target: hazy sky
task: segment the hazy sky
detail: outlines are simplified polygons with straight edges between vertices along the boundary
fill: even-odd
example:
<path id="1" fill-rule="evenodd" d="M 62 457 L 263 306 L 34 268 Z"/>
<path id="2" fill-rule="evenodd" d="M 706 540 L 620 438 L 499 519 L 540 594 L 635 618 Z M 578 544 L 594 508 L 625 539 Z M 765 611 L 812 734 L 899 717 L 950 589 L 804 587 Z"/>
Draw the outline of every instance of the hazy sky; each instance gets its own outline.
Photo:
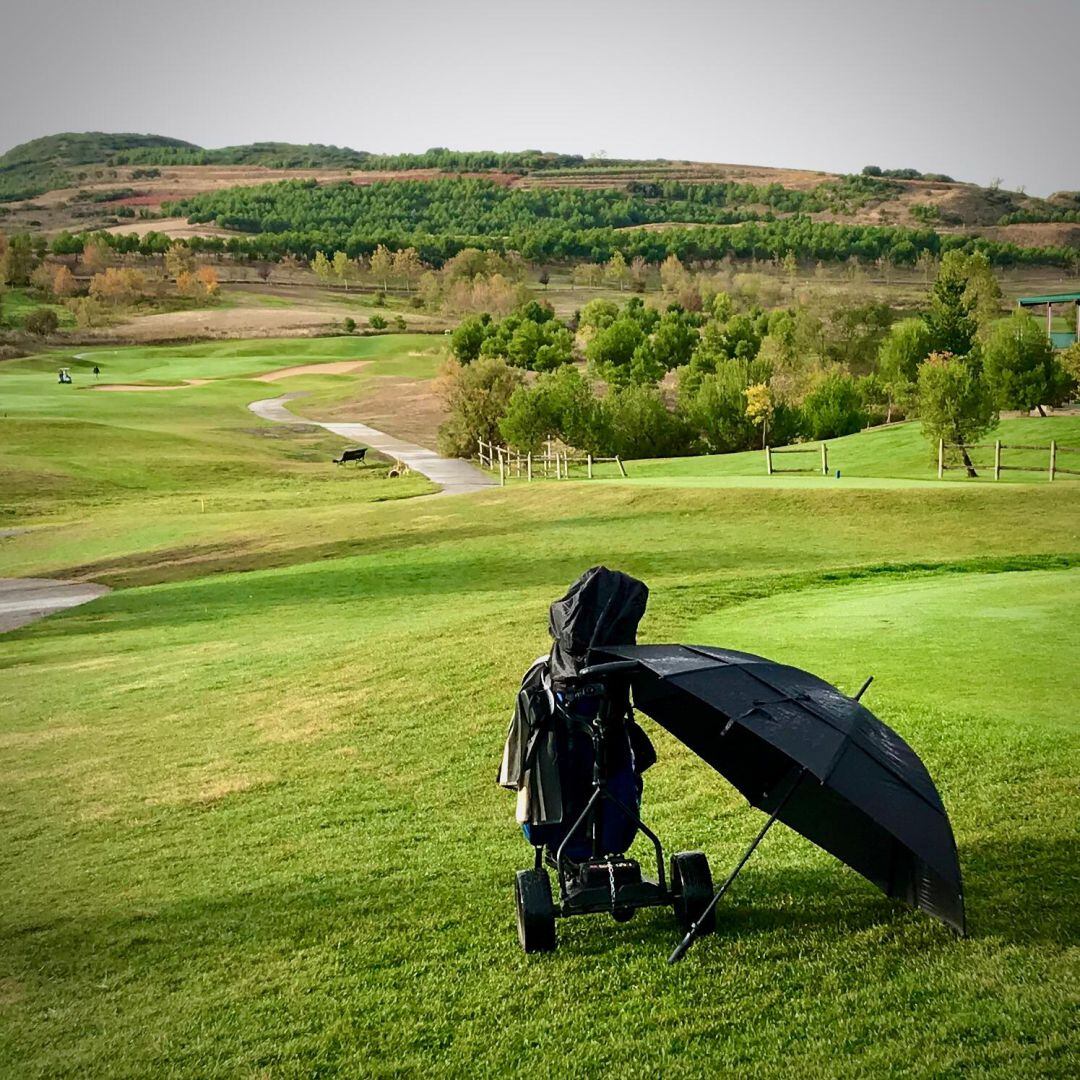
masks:
<path id="1" fill-rule="evenodd" d="M 419 151 L 435 145 L 466 149 L 542 149 L 632 157 L 662 157 L 856 171 L 868 163 L 941 172 L 985 183 L 996 177 L 1037 194 L 1080 187 L 1080 0 L 738 0 L 576 0 L 441 0 L 295 0 L 0 0 L 4 45 L 0 76 L 0 151 L 35 136 L 69 130 L 139 131 L 175 136 L 209 147 L 263 140 L 331 143 L 375 151 Z"/>

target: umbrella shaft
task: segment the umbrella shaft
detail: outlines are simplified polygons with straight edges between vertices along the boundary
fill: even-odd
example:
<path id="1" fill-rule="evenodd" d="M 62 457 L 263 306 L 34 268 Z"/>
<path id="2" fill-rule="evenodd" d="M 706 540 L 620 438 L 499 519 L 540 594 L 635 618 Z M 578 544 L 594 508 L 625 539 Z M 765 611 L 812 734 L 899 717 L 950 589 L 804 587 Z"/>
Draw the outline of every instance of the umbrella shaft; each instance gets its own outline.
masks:
<path id="1" fill-rule="evenodd" d="M 669 958 L 669 963 L 674 963 L 681 959 L 698 935 L 698 929 L 708 918 L 722 897 L 732 884 L 764 837 L 777 819 L 779 814 L 793 794 L 806 771 L 805 766 L 799 770 L 790 786 L 758 834 L 746 850 L 736 866 L 705 909 Z"/>

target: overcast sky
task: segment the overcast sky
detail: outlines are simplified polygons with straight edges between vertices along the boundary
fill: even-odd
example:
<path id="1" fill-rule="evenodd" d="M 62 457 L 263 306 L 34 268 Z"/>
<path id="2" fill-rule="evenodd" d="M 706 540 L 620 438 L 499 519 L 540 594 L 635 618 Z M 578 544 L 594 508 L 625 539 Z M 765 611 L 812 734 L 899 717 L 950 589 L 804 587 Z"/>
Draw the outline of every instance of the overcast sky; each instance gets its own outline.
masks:
<path id="1" fill-rule="evenodd" d="M 941 172 L 985 184 L 995 177 L 1036 194 L 1080 187 L 1080 0 L 738 0 L 575 0 L 407 0 L 169 0 L 0 0 L 4 44 L 0 75 L 0 150 L 43 134 L 84 130 L 133 131 L 169 135 L 210 147 L 262 140 L 330 143 L 374 151 L 420 151 L 432 146 L 506 150 L 532 148 L 627 157 L 660 157 L 854 171 L 869 163 Z"/>

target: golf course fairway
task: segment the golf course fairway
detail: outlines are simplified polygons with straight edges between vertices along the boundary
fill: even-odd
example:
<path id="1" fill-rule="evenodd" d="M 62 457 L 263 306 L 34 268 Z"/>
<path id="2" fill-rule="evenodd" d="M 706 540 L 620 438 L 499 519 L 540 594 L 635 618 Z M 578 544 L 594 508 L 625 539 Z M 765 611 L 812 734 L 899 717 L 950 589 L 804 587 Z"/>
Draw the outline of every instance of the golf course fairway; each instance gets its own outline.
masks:
<path id="1" fill-rule="evenodd" d="M 1077 987 L 1080 983 L 1076 798 L 1080 751 L 1075 705 L 1080 689 L 1080 484 L 933 481 L 924 444 L 916 483 L 686 486 L 641 483 L 548 481 L 435 500 L 422 477 L 387 478 L 385 461 L 346 471 L 328 463 L 342 443 L 318 428 L 262 423 L 245 406 L 271 391 L 252 374 L 319 361 L 372 360 L 357 374 L 305 374 L 274 384 L 331 403 L 365 379 L 421 362 L 417 339 L 392 344 L 268 343 L 117 352 L 103 373 L 112 381 L 211 379 L 170 393 L 102 393 L 54 386 L 56 355 L 2 365 L 0 576 L 71 577 L 110 585 L 108 596 L 0 637 L 0 1073 L 23 1076 L 683 1076 L 798 1077 L 1075 1075 Z M 718 929 L 675 968 L 664 962 L 678 938 L 670 910 L 562 921 L 554 955 L 524 956 L 514 933 L 513 873 L 532 859 L 494 775 L 521 673 L 547 646 L 547 607 L 583 569 L 600 563 L 635 574 L 652 590 L 640 640 L 726 645 L 808 668 L 850 692 L 874 674 L 865 703 L 912 745 L 929 767 L 954 824 L 968 903 L 968 939 L 884 897 L 860 877 L 783 826 L 773 829 L 718 911 Z M 645 779 L 644 815 L 670 850 L 703 849 L 718 875 L 729 869 L 764 821 L 718 775 L 646 719 L 660 759 Z"/>

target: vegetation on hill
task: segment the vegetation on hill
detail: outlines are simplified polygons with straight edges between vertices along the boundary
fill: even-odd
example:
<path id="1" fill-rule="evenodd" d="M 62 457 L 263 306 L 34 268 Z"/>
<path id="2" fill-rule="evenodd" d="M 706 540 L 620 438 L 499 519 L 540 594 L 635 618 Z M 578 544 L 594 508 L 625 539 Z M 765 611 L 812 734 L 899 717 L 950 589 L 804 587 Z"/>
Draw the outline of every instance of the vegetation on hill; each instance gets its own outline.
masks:
<path id="1" fill-rule="evenodd" d="M 804 214 L 779 219 L 742 208 L 731 208 L 729 201 L 780 195 L 770 189 L 746 191 L 744 185 L 654 185 L 631 191 L 607 189 L 509 189 L 488 180 L 455 178 L 432 181 L 383 182 L 362 186 L 345 183 L 326 185 L 297 180 L 209 193 L 171 203 L 168 211 L 255 236 L 253 240 L 202 238 L 192 242 L 206 250 L 227 250 L 265 257 L 293 254 L 310 259 L 317 250 L 342 249 L 352 257 L 371 253 L 377 246 L 415 247 L 426 260 L 438 262 L 467 247 L 518 252 L 528 259 L 586 259 L 605 262 L 615 252 L 657 263 L 671 253 L 685 260 L 719 259 L 725 256 L 782 258 L 790 251 L 801 260 L 886 259 L 912 265 L 923 250 L 936 254 L 956 248 L 984 251 L 995 264 L 1033 263 L 1069 266 L 1076 255 L 1070 248 L 1033 248 L 923 229 L 816 222 Z M 832 187 L 833 197 L 883 182 L 851 179 L 847 187 Z M 686 225 L 651 231 L 639 226 L 685 221 Z"/>
<path id="2" fill-rule="evenodd" d="M 465 171 L 489 170 L 518 173 L 556 169 L 584 169 L 592 166 L 605 168 L 636 163 L 533 150 L 510 152 L 480 151 L 457 151 L 444 148 L 433 148 L 421 153 L 381 154 L 328 145 L 262 142 L 214 149 L 143 147 L 116 153 L 109 158 L 112 164 L 196 165 L 260 165 L 273 168 L 340 168 L 366 171 L 426 169 Z"/>
<path id="3" fill-rule="evenodd" d="M 88 132 L 58 134 L 37 139 L 18 145 L 0 156 L 0 201 L 12 201 L 30 198 L 49 190 L 70 185 L 73 181 L 72 170 L 79 166 L 104 162 L 115 154 L 141 148 L 157 152 L 173 150 L 183 152 L 194 148 L 189 142 L 156 135 Z"/>

